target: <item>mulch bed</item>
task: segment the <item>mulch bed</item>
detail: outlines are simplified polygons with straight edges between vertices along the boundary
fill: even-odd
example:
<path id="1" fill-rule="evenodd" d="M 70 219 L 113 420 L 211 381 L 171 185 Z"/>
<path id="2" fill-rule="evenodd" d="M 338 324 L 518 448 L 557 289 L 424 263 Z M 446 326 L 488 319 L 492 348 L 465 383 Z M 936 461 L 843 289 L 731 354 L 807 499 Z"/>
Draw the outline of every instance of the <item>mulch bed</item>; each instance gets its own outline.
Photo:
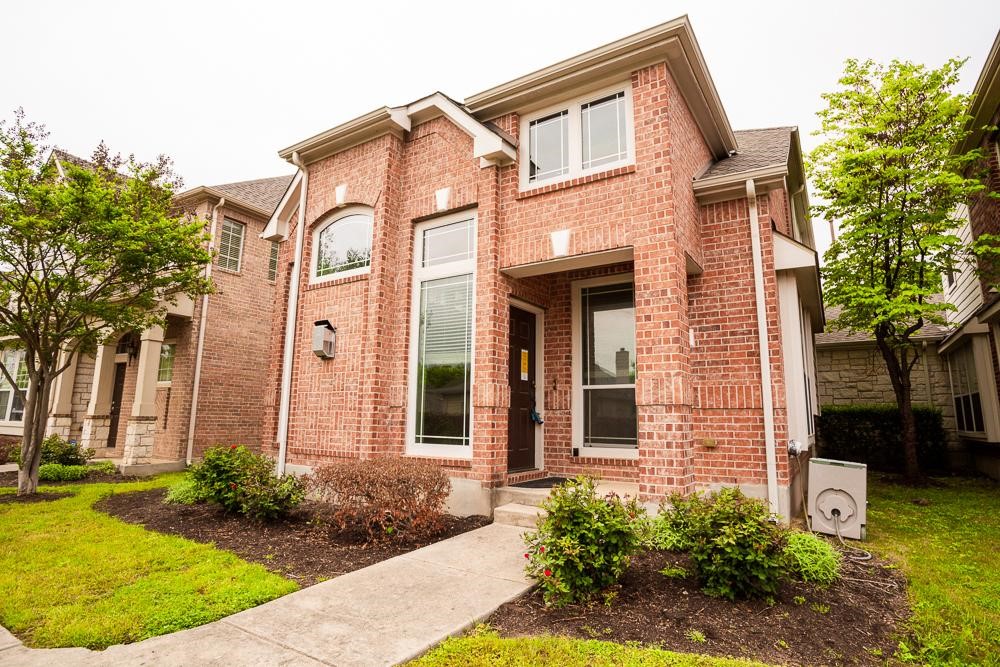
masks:
<path id="1" fill-rule="evenodd" d="M 58 486 L 75 485 L 97 483 L 122 483 L 138 481 L 143 478 L 133 476 L 124 476 L 118 473 L 109 474 L 105 473 L 92 473 L 80 480 L 70 481 L 40 481 L 38 486 Z M 0 472 L 0 487 L 17 487 L 18 471 L 8 471 L 6 472 Z"/>
<path id="2" fill-rule="evenodd" d="M 18 496 L 14 494 L 8 494 L 0 495 L 0 504 L 29 504 L 34 503 L 47 502 L 71 496 L 73 494 L 66 492 L 40 492 L 25 496 Z"/>
<path id="3" fill-rule="evenodd" d="M 799 583 L 786 585 L 772 606 L 763 601 L 730 602 L 703 594 L 692 575 L 682 579 L 666 577 L 659 571 L 668 566 L 682 566 L 690 572 L 687 556 L 670 553 L 651 553 L 635 558 L 608 606 L 600 602 L 547 609 L 538 589 L 498 609 L 486 622 L 504 636 L 516 637 L 546 634 L 621 642 L 634 641 L 679 651 L 748 658 L 768 663 L 798 665 L 855 665 L 882 664 L 894 653 L 903 622 L 909 615 L 904 578 L 885 561 L 853 562 L 845 558 L 840 581 L 825 590 Z M 698 642 L 685 635 L 692 631 L 702 632 L 706 641 Z"/>
<path id="4" fill-rule="evenodd" d="M 183 537 L 233 552 L 245 560 L 263 565 L 269 570 L 307 586 L 338 576 L 488 524 L 490 519 L 481 516 L 463 517 L 447 517 L 444 528 L 432 537 L 421 540 L 406 540 L 402 535 L 385 542 L 366 544 L 360 535 L 337 532 L 314 518 L 313 504 L 308 501 L 286 518 L 274 522 L 257 523 L 236 515 L 227 514 L 214 504 L 188 505 L 164 504 L 165 488 L 148 491 L 115 494 L 94 504 L 96 509 L 129 523 L 140 524 L 150 530 Z"/>

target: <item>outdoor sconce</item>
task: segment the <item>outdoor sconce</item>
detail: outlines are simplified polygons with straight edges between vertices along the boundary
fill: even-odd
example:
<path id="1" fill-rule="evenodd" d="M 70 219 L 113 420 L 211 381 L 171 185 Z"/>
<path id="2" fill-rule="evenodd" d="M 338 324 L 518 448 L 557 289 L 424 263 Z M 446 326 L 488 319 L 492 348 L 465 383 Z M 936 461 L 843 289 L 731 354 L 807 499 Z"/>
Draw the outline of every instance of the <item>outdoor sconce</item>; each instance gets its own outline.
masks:
<path id="1" fill-rule="evenodd" d="M 312 346 L 314 354 L 323 359 L 331 359 L 335 357 L 336 341 L 336 327 L 332 326 L 329 320 L 319 320 L 314 323 Z"/>

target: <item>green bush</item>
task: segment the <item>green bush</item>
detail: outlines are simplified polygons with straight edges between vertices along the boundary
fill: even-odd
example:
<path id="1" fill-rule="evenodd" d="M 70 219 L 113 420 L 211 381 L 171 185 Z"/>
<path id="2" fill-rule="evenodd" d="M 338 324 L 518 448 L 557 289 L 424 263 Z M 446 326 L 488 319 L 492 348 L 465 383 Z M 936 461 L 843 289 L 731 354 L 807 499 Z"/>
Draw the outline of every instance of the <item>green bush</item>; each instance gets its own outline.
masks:
<path id="1" fill-rule="evenodd" d="M 67 441 L 58 435 L 54 434 L 44 439 L 41 444 L 41 456 L 40 465 L 51 464 L 58 464 L 66 466 L 84 466 L 95 454 L 94 449 L 84 448 L 74 441 Z M 11 453 L 13 462 L 20 464 L 20 446 Z"/>
<path id="2" fill-rule="evenodd" d="M 866 463 L 870 469 L 887 472 L 901 472 L 904 464 L 899 413 L 896 404 L 881 404 L 877 405 L 823 406 L 817 421 L 817 454 L 825 458 Z M 917 455 L 922 469 L 926 471 L 948 471 L 947 442 L 940 410 L 924 406 L 913 406 L 917 435 Z"/>
<path id="3" fill-rule="evenodd" d="M 208 500 L 195 480 L 188 475 L 173 485 L 170 486 L 165 497 L 164 502 L 170 504 L 174 504 L 193 505 Z"/>
<path id="4" fill-rule="evenodd" d="M 65 465 L 57 463 L 49 463 L 40 465 L 39 470 L 39 481 L 50 482 L 77 481 L 83 479 L 88 475 L 89 471 L 88 467 L 83 465 Z"/>
<path id="5" fill-rule="evenodd" d="M 822 586 L 828 586 L 840 577 L 841 554 L 826 541 L 812 533 L 793 531 L 788 534 L 784 553 L 789 569 L 804 582 L 816 584 Z"/>
<path id="6" fill-rule="evenodd" d="M 645 520 L 645 512 L 635 499 L 625 501 L 613 493 L 603 498 L 597 495 L 595 480 L 585 477 L 577 477 L 553 488 L 551 495 L 542 505 L 548 514 L 538 522 L 538 530 L 525 536 L 528 547 L 526 572 L 538 582 L 547 603 L 559 605 L 588 599 L 594 594 L 616 583 L 627 569 L 631 558 L 641 547 L 641 528 Z"/>
<path id="7" fill-rule="evenodd" d="M 88 475 L 97 474 L 113 475 L 117 473 L 117 466 L 111 461 L 102 461 L 97 463 L 91 463 L 87 465 Z"/>
<path id="8" fill-rule="evenodd" d="M 202 462 L 192 467 L 189 473 L 199 492 L 206 499 L 219 504 L 227 511 L 242 514 L 255 519 L 273 519 L 285 514 L 303 501 L 305 494 L 303 484 L 296 477 L 289 475 L 278 476 L 274 474 L 274 463 L 271 459 L 248 450 L 244 445 L 212 448 L 205 452 Z"/>
<path id="9" fill-rule="evenodd" d="M 682 496 L 676 493 L 667 501 L 662 501 L 658 513 L 648 521 L 647 531 L 644 536 L 644 542 L 647 547 L 655 550 L 683 552 L 689 550 L 693 544 L 692 527 L 697 511 L 701 509 L 702 499 L 696 495 L 690 496 Z"/>
<path id="10" fill-rule="evenodd" d="M 740 597 L 763 597 L 775 594 L 780 586 L 784 563 L 785 530 L 773 521 L 765 504 L 759 500 L 746 497 L 738 488 L 726 488 L 707 496 L 696 494 L 686 497 L 675 494 L 670 499 L 671 507 L 660 514 L 668 514 L 664 521 L 674 526 L 680 542 L 685 545 L 704 590 L 711 595 L 733 599 Z"/>

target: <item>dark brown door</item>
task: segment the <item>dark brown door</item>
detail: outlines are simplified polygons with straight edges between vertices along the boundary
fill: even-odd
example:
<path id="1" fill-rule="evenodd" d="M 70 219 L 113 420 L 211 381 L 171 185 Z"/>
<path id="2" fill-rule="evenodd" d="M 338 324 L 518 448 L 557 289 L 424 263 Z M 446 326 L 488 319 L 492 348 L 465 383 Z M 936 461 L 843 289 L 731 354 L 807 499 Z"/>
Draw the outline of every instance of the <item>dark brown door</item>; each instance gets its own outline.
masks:
<path id="1" fill-rule="evenodd" d="M 508 436 L 508 470 L 513 471 L 535 468 L 535 423 L 531 416 L 535 405 L 536 333 L 535 329 L 536 315 L 511 306 L 510 311 L 510 328 L 509 383 L 511 391 Z"/>
<path id="2" fill-rule="evenodd" d="M 110 420 L 108 440 L 106 446 L 110 448 L 115 447 L 119 422 L 121 407 L 127 364 L 123 363 L 116 363 L 110 414 Z"/>

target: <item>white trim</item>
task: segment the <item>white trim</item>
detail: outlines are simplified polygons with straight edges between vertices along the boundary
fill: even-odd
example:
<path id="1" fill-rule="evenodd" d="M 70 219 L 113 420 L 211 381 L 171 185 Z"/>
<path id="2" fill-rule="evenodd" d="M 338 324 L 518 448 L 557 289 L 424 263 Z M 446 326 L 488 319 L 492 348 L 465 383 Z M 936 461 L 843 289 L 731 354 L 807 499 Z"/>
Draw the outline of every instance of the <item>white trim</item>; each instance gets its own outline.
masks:
<path id="1" fill-rule="evenodd" d="M 522 116 L 520 122 L 519 191 L 523 192 L 626 166 L 635 164 L 635 139 L 633 97 L 631 79 L 612 86 L 600 88 Z M 581 106 L 618 92 L 624 92 L 624 99 L 626 122 L 626 155 L 624 159 L 586 169 L 582 168 L 582 131 Z M 569 156 L 567 173 L 558 177 L 529 182 L 530 123 L 533 121 L 563 111 L 568 111 L 568 144 Z"/>
<path id="2" fill-rule="evenodd" d="M 584 419 L 583 409 L 584 401 L 582 379 L 583 360 L 582 349 L 582 316 L 581 297 L 583 288 L 624 283 L 631 283 L 634 291 L 634 273 L 627 272 L 612 275 L 574 281 L 571 285 L 571 342 L 572 346 L 571 359 L 571 444 L 574 449 L 578 449 L 580 458 L 605 458 L 634 460 L 639 458 L 639 448 L 592 447 L 583 445 Z M 635 383 L 631 385 L 614 385 L 622 388 L 635 387 Z"/>
<path id="3" fill-rule="evenodd" d="M 406 441 L 405 446 L 406 454 L 441 458 L 472 459 L 474 438 L 474 403 L 470 384 L 469 411 L 469 446 L 464 446 L 416 443 L 417 368 L 419 347 L 420 290 L 423 282 L 444 278 L 472 275 L 471 329 L 471 356 L 469 377 L 475 379 L 477 279 L 476 263 L 478 239 L 478 223 L 477 212 L 473 209 L 428 220 L 414 225 L 413 230 L 410 314 L 410 329 Z M 423 251 L 423 232 L 427 230 L 471 219 L 473 226 L 472 256 L 468 259 L 425 267 L 421 266 Z"/>
<path id="4" fill-rule="evenodd" d="M 537 412 L 541 415 L 544 422 L 546 413 L 544 400 L 545 378 L 544 335 L 544 324 L 545 310 L 515 297 L 510 297 L 509 305 L 530 313 L 534 314 L 536 318 L 535 327 L 535 355 L 536 363 L 535 376 Z M 535 424 L 535 470 L 544 470 L 544 424 Z"/>
<path id="5" fill-rule="evenodd" d="M 161 349 L 157 364 L 157 386 L 158 388 L 171 386 L 174 372 L 174 366 L 173 364 L 176 360 L 176 350 L 177 340 L 173 337 L 172 339 L 161 341 Z M 171 373 L 171 380 L 164 381 L 159 379 L 159 373 L 160 369 L 159 362 L 162 358 L 162 352 L 165 346 L 172 346 L 174 350 L 174 356 L 172 360 Z"/>
<path id="6" fill-rule="evenodd" d="M 246 237 L 248 227 L 247 223 L 231 218 L 224 216 L 220 230 L 220 247 L 221 245 L 221 239 L 227 222 L 240 227 L 240 242 L 236 260 L 237 266 L 235 270 L 224 266 L 221 261 L 222 257 L 221 252 L 216 261 L 219 270 L 235 274 L 240 274 L 242 267 L 242 259 L 244 254 Z"/>
<path id="7" fill-rule="evenodd" d="M 370 273 L 371 263 L 371 244 L 374 227 L 374 213 L 370 206 L 357 205 L 338 210 L 327 219 L 314 226 L 310 233 L 312 238 L 310 258 L 309 284 L 319 284 L 330 281 Z M 328 228 L 348 217 L 356 215 L 364 216 L 369 219 L 370 226 L 369 264 L 363 267 L 337 272 L 322 276 L 316 275 L 319 252 L 318 242 L 320 234 Z"/>

